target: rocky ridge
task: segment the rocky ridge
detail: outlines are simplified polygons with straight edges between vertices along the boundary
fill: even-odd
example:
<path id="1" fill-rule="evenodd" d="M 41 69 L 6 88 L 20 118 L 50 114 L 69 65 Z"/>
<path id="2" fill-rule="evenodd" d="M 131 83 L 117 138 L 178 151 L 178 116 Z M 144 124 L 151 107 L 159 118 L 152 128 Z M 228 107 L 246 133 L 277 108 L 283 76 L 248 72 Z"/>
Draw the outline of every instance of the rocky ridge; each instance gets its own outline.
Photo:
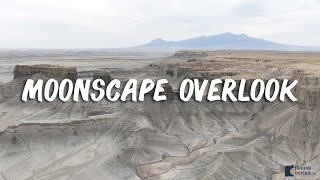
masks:
<path id="1" fill-rule="evenodd" d="M 16 65 L 14 69 L 14 80 L 15 78 L 24 77 L 30 77 L 36 74 L 40 74 L 45 76 L 49 78 L 54 78 L 63 79 L 67 78 L 73 81 L 74 81 L 78 78 L 77 69 L 73 67 L 68 67 L 56 65 L 40 64 L 42 65 Z"/>

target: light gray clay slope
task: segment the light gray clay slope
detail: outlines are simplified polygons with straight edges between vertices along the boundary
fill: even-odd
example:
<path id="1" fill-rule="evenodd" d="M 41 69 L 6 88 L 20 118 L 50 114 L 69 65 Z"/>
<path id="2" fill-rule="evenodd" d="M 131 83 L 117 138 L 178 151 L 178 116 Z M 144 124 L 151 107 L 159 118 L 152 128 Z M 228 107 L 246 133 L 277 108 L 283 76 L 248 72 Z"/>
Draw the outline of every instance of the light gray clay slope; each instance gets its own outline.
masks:
<path id="1" fill-rule="evenodd" d="M 155 102 L 148 96 L 144 102 L 109 102 L 105 100 L 98 102 L 71 102 L 63 103 L 59 101 L 39 103 L 33 101 L 21 102 L 19 92 L 25 77 L 16 78 L 11 82 L 0 86 L 0 122 L 1 126 L 0 141 L 0 179 L 284 179 L 284 166 L 297 163 L 310 165 L 317 173 L 320 169 L 320 161 L 319 157 L 320 147 L 319 82 L 317 77 L 295 68 L 288 68 L 271 66 L 267 60 L 251 63 L 253 59 L 222 59 L 213 55 L 189 58 L 179 52 L 182 58 L 169 58 L 159 66 L 151 65 L 136 72 L 110 73 L 112 78 L 120 77 L 124 81 L 129 78 L 168 78 L 170 82 L 166 87 L 166 95 L 173 98 L 164 102 Z M 180 80 L 185 77 L 222 78 L 231 76 L 236 79 L 241 77 L 256 78 L 297 78 L 301 81 L 295 92 L 299 102 L 284 101 L 268 102 L 264 100 L 257 102 L 197 102 L 193 101 L 185 102 L 180 101 L 175 93 Z M 31 74 L 31 78 L 49 78 L 44 73 Z M 197 62 L 197 66 L 189 64 Z M 180 70 L 187 66 L 186 70 Z"/>

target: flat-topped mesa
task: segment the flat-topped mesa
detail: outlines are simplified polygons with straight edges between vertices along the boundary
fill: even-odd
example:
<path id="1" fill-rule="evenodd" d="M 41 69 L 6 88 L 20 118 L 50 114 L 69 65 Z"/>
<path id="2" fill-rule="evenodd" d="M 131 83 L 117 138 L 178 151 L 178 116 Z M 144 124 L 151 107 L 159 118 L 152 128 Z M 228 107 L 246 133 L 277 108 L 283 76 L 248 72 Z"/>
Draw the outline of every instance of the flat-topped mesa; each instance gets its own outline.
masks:
<path id="1" fill-rule="evenodd" d="M 191 59 L 202 58 L 208 56 L 207 52 L 203 51 L 193 51 L 179 50 L 181 51 L 177 51 L 173 56 L 175 58 L 180 58 Z"/>
<path id="2" fill-rule="evenodd" d="M 318 77 L 305 77 L 301 79 L 297 87 L 296 93 L 295 93 L 298 100 L 297 102 L 300 108 L 303 109 L 307 110 L 312 111 L 316 109 L 320 108 L 320 82 Z"/>
<path id="3" fill-rule="evenodd" d="M 76 81 L 78 77 L 77 69 L 74 67 L 70 67 L 55 65 L 42 64 L 38 65 L 16 65 L 14 69 L 14 79 L 22 77 L 27 78 L 32 76 L 36 74 L 39 74 L 44 75 L 49 78 L 68 79 L 73 80 L 71 81 Z"/>

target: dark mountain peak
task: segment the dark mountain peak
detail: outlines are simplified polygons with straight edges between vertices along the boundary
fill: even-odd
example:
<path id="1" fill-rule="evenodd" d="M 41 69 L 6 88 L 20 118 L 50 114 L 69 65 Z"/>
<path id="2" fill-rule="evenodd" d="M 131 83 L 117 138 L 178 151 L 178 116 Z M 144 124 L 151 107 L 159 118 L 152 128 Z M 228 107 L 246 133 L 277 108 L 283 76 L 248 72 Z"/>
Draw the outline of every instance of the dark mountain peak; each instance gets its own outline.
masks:
<path id="1" fill-rule="evenodd" d="M 162 46 L 166 44 L 166 41 L 161 38 L 157 38 L 153 40 L 149 43 L 145 45 L 142 46 Z"/>
<path id="2" fill-rule="evenodd" d="M 157 38 L 151 41 L 152 42 L 160 42 L 165 41 L 161 38 Z"/>
<path id="3" fill-rule="evenodd" d="M 209 37 L 218 38 L 231 38 L 229 39 L 236 38 L 252 38 L 245 34 L 236 34 L 229 32 L 225 32 L 227 33 L 222 33 L 217 35 L 213 35 Z"/>
<path id="4" fill-rule="evenodd" d="M 221 34 L 206 36 L 202 36 L 190 38 L 178 41 L 168 41 L 161 39 L 163 38 L 158 38 L 153 40 L 149 43 L 141 46 L 141 47 L 164 48 L 188 49 L 197 49 L 201 50 L 216 49 L 226 49 L 249 50 L 306 50 L 314 49 L 318 51 L 320 48 L 318 47 L 308 47 L 288 45 L 281 44 L 266 40 L 258 38 L 251 37 L 246 34 L 235 34 L 230 32 L 226 32 Z"/>
<path id="5" fill-rule="evenodd" d="M 201 49 L 279 49 L 281 45 L 273 42 L 251 37 L 245 34 L 235 34 L 230 32 L 226 32 L 220 34 L 208 36 L 201 36 L 187 39 L 179 41 L 167 41 L 160 38 L 154 39 L 149 43 L 142 46 L 147 47 L 178 48 Z"/>
<path id="6" fill-rule="evenodd" d="M 246 37 L 250 37 L 246 34 L 239 34 L 239 36 Z"/>
<path id="7" fill-rule="evenodd" d="M 235 34 L 230 32 L 226 32 L 224 33 L 223 33 L 215 35 L 213 36 L 238 36 Z"/>

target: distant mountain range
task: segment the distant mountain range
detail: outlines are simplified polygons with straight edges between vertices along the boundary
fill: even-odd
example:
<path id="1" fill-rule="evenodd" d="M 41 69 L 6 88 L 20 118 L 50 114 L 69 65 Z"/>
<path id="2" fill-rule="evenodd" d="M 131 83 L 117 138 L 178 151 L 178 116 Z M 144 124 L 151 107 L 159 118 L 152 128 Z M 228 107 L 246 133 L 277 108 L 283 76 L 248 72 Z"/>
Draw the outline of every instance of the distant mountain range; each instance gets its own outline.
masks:
<path id="1" fill-rule="evenodd" d="M 266 40 L 257 38 L 251 37 L 245 34 L 235 34 L 228 32 L 220 34 L 209 36 L 203 36 L 177 41 L 167 41 L 160 38 L 155 39 L 148 43 L 137 47 L 142 48 L 157 48 L 192 49 L 206 50 L 217 49 L 223 49 L 244 50 L 278 50 L 301 51 L 320 51 L 320 47 L 310 46 L 303 46 L 289 45 L 281 44 Z"/>

